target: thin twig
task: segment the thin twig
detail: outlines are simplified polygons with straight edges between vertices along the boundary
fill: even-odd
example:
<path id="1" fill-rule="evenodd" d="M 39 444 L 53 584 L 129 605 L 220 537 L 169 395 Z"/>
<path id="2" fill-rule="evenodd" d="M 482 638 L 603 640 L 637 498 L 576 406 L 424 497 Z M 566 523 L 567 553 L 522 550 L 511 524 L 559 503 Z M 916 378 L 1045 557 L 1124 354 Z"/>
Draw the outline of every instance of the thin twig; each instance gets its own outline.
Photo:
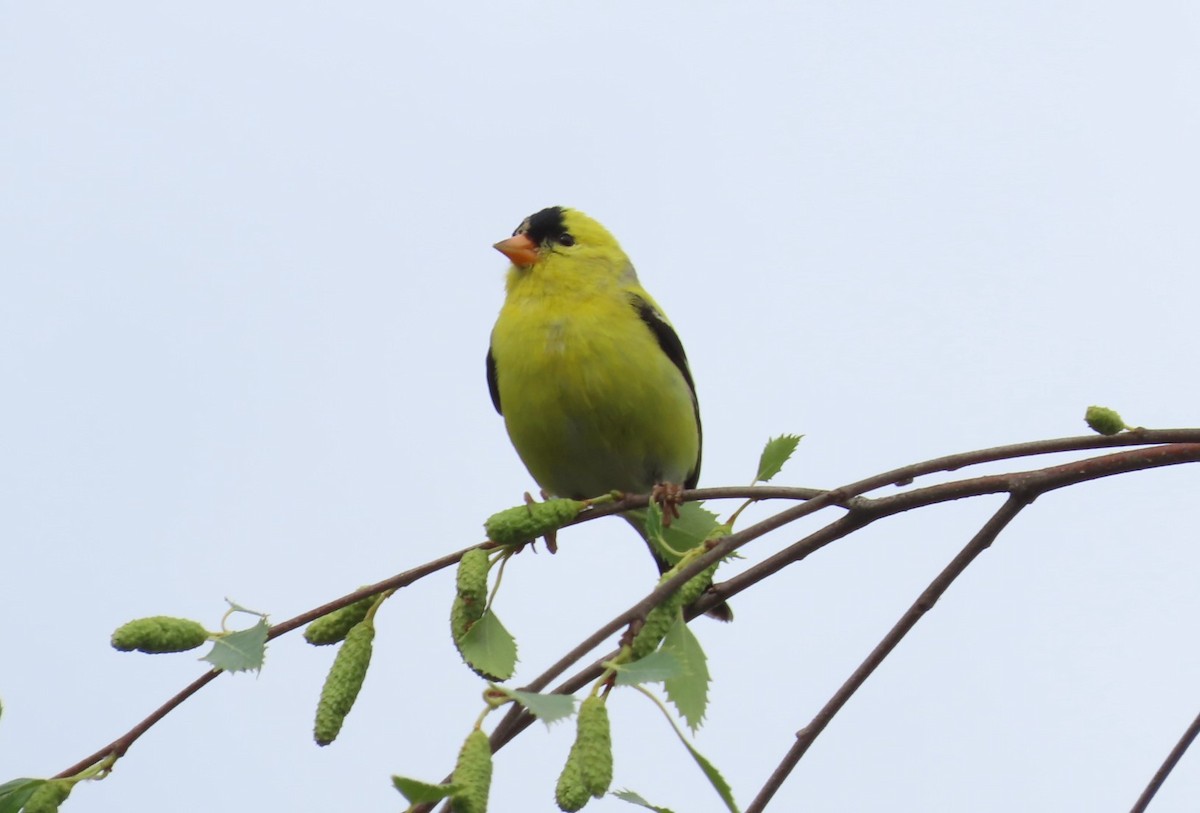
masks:
<path id="1" fill-rule="evenodd" d="M 1121 447 L 1200 442 L 1200 429 L 1193 428 L 1155 430 L 1147 429 L 1129 430 L 1110 437 L 1092 434 L 1010 444 L 973 451 L 950 454 L 886 471 L 835 490 L 852 495 L 844 500 L 835 500 L 832 504 L 850 508 L 849 500 L 853 497 L 890 485 L 907 485 L 917 478 L 935 473 L 956 471 L 971 466 L 1024 457 Z M 827 492 L 820 489 L 771 486 L 741 486 L 683 490 L 680 495 L 681 501 L 717 499 L 812 499 Z M 647 506 L 649 495 L 626 495 L 623 499 L 590 509 L 567 526 Z"/>
<path id="2" fill-rule="evenodd" d="M 1200 443 L 1200 429 L 1136 430 L 1109 437 L 1084 436 L 1015 444 L 942 457 L 891 470 L 834 490 L 764 486 L 737 488 L 695 489 L 683 492 L 684 500 L 735 498 L 805 500 L 803 504 L 791 507 L 724 540 L 635 605 L 598 630 L 528 685 L 537 692 L 627 623 L 642 616 L 702 570 L 751 541 L 797 519 L 830 506 L 844 507 L 852 513 L 771 559 L 771 569 L 762 569 L 749 578 L 740 577 L 717 586 L 716 592 L 692 608 L 697 612 L 755 583 L 857 527 L 893 513 L 926 504 L 992 491 L 1000 484 L 987 478 L 976 478 L 872 500 L 861 499 L 862 494 L 889 485 L 906 485 L 919 476 L 1018 457 L 1134 445 Z M 271 627 L 267 639 L 273 639 L 322 616 L 367 597 L 405 586 L 458 562 L 466 551 L 493 544 L 486 542 L 440 558 L 351 593 Z M 206 672 L 109 745 L 58 774 L 57 778 L 72 776 L 107 757 L 122 757 L 135 741 L 173 709 L 213 680 L 220 672 Z M 646 495 L 632 495 L 584 514 L 578 521 L 590 521 L 648 504 Z M 497 748 L 529 724 L 514 708 L 492 734 L 502 736 Z M 1140 450 L 1149 453 L 1130 469 L 1189 461 L 1153 454 L 1164 447 Z M 1088 471 L 1085 467 L 1070 477 L 1060 476 L 1060 485 L 1043 484 L 1044 490 L 1118 472 Z M 580 677 L 600 668 L 594 664 L 559 687 L 556 691 L 575 691 L 589 680 Z M 1052 469 L 1023 474 L 1043 475 Z M 807 542 L 808 550 L 796 547 Z"/>
<path id="3" fill-rule="evenodd" d="M 991 544 L 1002 529 L 1027 505 L 1046 492 L 1094 479 L 1139 470 L 1200 460 L 1200 443 L 1161 446 L 1117 453 L 1023 473 L 975 478 L 912 491 L 895 497 L 872 501 L 871 511 L 891 511 L 904 504 L 906 511 L 917 505 L 992 492 L 1005 482 L 1010 493 L 1009 499 L 933 581 L 805 728 L 797 733 L 796 740 L 744 813 L 760 813 L 815 740 L 845 703 L 970 563 Z"/>
<path id="4" fill-rule="evenodd" d="M 1142 469 L 1200 460 L 1200 444 L 1173 444 L 1110 454 L 1042 469 L 959 480 L 863 502 L 861 507 L 725 582 L 717 584 L 693 606 L 692 613 L 700 613 L 759 582 L 788 565 L 798 562 L 813 552 L 881 518 L 923 506 L 965 497 L 1025 490 L 1041 493 L 1088 480 Z M 837 493 L 856 490 L 859 483 L 824 493 L 820 498 L 785 510 L 724 540 L 686 569 L 596 631 L 523 688 L 530 691 L 540 691 L 624 625 L 648 611 L 688 579 L 732 551 L 798 517 L 833 503 Z M 494 751 L 504 745 L 532 722 L 532 716 L 515 705 L 494 729 L 491 739 Z M 573 692 L 586 683 L 581 675 L 598 676 L 599 668 L 595 663 L 554 692 Z"/>
<path id="5" fill-rule="evenodd" d="M 960 552 L 935 578 L 859 666 L 826 703 L 807 726 L 797 733 L 795 742 L 744 813 L 761 813 L 804 754 L 836 714 L 912 628 L 933 606 L 950 585 L 978 555 L 988 548 L 1003 528 L 1032 500 L 1032 496 L 1014 496 L 1009 498 Z"/>
<path id="6" fill-rule="evenodd" d="M 58 773 L 54 778 L 65 778 L 73 776 L 85 770 L 107 757 L 119 758 L 125 754 L 135 741 L 170 712 L 218 676 L 221 672 L 214 669 L 203 674 L 173 696 L 127 732 L 100 750 Z"/>
<path id="7" fill-rule="evenodd" d="M 1176 765 L 1192 743 L 1200 733 L 1200 713 L 1192 722 L 1166 758 L 1131 809 L 1131 813 L 1144 813 L 1151 801 Z"/>
<path id="8" fill-rule="evenodd" d="M 333 601 L 272 626 L 266 635 L 269 640 L 291 631 L 335 610 L 348 606 L 364 598 L 392 589 L 404 587 L 424 577 L 454 564 L 468 551 L 480 546 L 474 546 L 446 555 L 367 587 L 362 588 Z M 107 757 L 121 758 L 137 740 L 171 711 L 221 674 L 221 670 L 210 670 L 199 677 L 160 706 L 125 733 L 107 745 L 57 774 L 54 778 L 64 778 L 73 776 Z"/>

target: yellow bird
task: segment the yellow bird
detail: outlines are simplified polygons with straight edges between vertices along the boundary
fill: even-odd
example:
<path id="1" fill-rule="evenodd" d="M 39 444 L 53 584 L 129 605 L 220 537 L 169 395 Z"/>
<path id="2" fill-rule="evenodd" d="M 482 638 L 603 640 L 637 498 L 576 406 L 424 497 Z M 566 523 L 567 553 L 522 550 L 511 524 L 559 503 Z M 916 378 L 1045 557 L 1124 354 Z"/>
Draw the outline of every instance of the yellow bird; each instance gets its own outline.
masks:
<path id="1" fill-rule="evenodd" d="M 653 298 L 641 286 L 633 266 L 615 238 L 598 222 L 577 210 L 555 206 L 526 217 L 510 237 L 494 245 L 512 262 L 506 278 L 506 297 L 493 330 L 486 362 L 488 384 L 494 407 L 502 415 L 513 446 L 537 483 L 550 495 L 579 499 L 599 496 L 614 490 L 644 495 L 662 483 L 694 489 L 699 477 L 702 446 L 701 421 L 692 377 L 680 338 Z M 723 604 L 710 612 L 718 618 L 732 617 Z M 666 567 L 661 555 L 652 548 L 661 569 Z"/>
<path id="2" fill-rule="evenodd" d="M 514 447 L 537 483 L 551 495 L 580 499 L 598 496 L 613 490 L 645 494 L 662 482 L 694 488 L 701 468 L 701 424 L 692 378 L 681 342 L 659 307 L 640 285 L 634 267 L 614 237 L 597 221 L 573 209 L 552 206 L 526 218 L 511 237 L 494 246 L 513 262 L 507 276 L 506 298 L 493 330 L 487 361 L 487 377 L 493 403 L 503 418 Z"/>

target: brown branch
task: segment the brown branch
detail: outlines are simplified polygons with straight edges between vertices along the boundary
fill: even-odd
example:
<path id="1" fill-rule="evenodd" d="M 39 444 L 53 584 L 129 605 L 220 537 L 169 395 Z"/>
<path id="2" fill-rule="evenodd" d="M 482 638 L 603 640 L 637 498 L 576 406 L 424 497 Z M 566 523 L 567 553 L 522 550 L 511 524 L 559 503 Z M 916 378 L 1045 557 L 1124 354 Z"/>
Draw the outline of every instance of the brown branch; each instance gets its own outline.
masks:
<path id="1" fill-rule="evenodd" d="M 331 612 L 354 603 L 369 596 L 404 587 L 424 577 L 454 564 L 468 551 L 480 546 L 473 546 L 437 559 L 396 575 L 370 586 L 362 588 L 319 607 L 272 626 L 266 635 L 269 640 L 291 631 Z M 54 778 L 72 777 L 107 757 L 121 758 L 137 740 L 170 712 L 221 674 L 221 670 L 210 670 L 197 678 L 121 736 L 82 760 L 56 774 Z"/>
<path id="2" fill-rule="evenodd" d="M 868 501 L 860 495 L 888 485 L 905 485 L 918 476 L 1017 457 L 1135 445 L 1200 443 L 1199 429 L 1136 430 L 1107 437 L 1093 435 L 1015 444 L 936 458 L 879 474 L 834 490 L 766 486 L 688 490 L 681 496 L 686 500 L 723 499 L 727 498 L 806 500 L 727 538 L 621 615 L 604 625 L 528 685 L 529 690 L 539 691 L 624 625 L 642 617 L 695 575 L 749 542 L 795 520 L 830 506 L 846 507 L 851 513 L 731 580 L 715 586 L 714 593 L 692 608 L 691 616 L 752 585 L 823 546 L 883 516 L 937 502 L 1001 490 L 1005 477 L 1051 476 L 1041 484 L 1040 492 L 1120 472 L 1095 466 L 1097 458 L 1034 472 L 963 480 Z M 493 546 L 488 541 L 440 558 L 351 593 L 275 625 L 268 631 L 268 641 L 371 595 L 400 588 L 458 562 L 469 549 Z M 57 779 L 74 775 L 105 758 L 123 756 L 134 742 L 167 714 L 221 673 L 216 670 L 204 673 L 120 737 L 88 757 L 57 774 Z M 1156 448 L 1130 452 L 1125 471 L 1191 461 Z M 515 707 L 493 732 L 494 749 L 502 746 L 527 726 L 533 718 Z M 590 521 L 647 505 L 646 495 L 632 495 L 585 513 L 576 522 Z M 599 674 L 599 661 L 555 688 L 559 692 L 575 692 Z"/>
<path id="3" fill-rule="evenodd" d="M 930 584 L 805 728 L 797 733 L 796 740 L 744 813 L 760 813 L 815 740 L 854 693 L 971 562 L 990 546 L 999 533 L 1025 507 L 1043 493 L 1087 481 L 1134 471 L 1200 460 L 1200 444 L 1190 442 L 1117 453 L 1033 471 L 977 478 L 932 487 L 874 501 L 869 511 L 883 510 L 890 513 L 936 502 L 1005 490 L 1009 491 L 1009 499 Z M 1197 733 L 1190 731 L 1175 749 L 1181 755 Z M 1156 787 L 1153 782 L 1147 792 L 1152 796 Z M 1172 764 L 1164 766 L 1163 779 Z"/>
<path id="4" fill-rule="evenodd" d="M 859 500 L 851 512 L 725 582 L 717 584 L 690 609 L 689 616 L 694 617 L 827 545 L 879 519 L 924 506 L 967 497 L 1029 490 L 1038 494 L 1088 480 L 1148 468 L 1200 461 L 1200 444 L 1178 444 L 1116 453 L 1036 470 L 966 479 L 913 490 L 885 498 Z M 526 686 L 528 691 L 542 691 L 551 681 L 626 624 L 648 611 L 673 591 L 676 580 L 681 584 L 731 551 L 796 518 L 834 503 L 837 493 L 855 490 L 858 483 L 821 494 L 809 502 L 790 508 L 730 537 L 629 609 L 601 627 Z M 533 722 L 533 716 L 515 705 L 494 729 L 491 738 L 493 751 L 500 749 Z M 554 689 L 554 693 L 573 693 L 600 675 L 602 662 L 616 653 L 609 653 Z M 1025 449 L 1047 444 L 1024 444 Z"/>
<path id="5" fill-rule="evenodd" d="M 761 813 L 813 742 L 850 698 L 956 579 L 977 556 L 989 547 L 1000 532 L 1036 495 L 1011 496 L 959 553 L 928 586 L 867 657 L 821 709 L 807 726 L 796 734 L 795 742 L 744 813 Z"/>
<path id="6" fill-rule="evenodd" d="M 71 777 L 94 765 L 107 757 L 119 758 L 125 754 L 135 741 L 170 712 L 218 676 L 221 672 L 214 669 L 203 674 L 167 701 L 123 735 L 101 749 L 70 767 L 63 770 L 53 777 L 57 779 Z"/>
<path id="7" fill-rule="evenodd" d="M 1170 752 L 1132 808 L 1130 813 L 1144 813 L 1151 801 L 1176 765 L 1192 743 L 1200 733 L 1200 714 L 1198 714 Z"/>
<path id="8" fill-rule="evenodd" d="M 493 547 L 492 543 L 486 542 L 457 551 L 398 574 L 372 585 L 361 588 L 340 598 L 272 626 L 268 634 L 268 640 L 272 639 L 305 625 L 316 619 L 368 597 L 390 590 L 399 589 L 408 586 L 424 577 L 456 564 L 469 551 L 482 547 L 488 548 Z"/>
<path id="9" fill-rule="evenodd" d="M 804 538 L 801 542 L 812 552 L 863 527 L 867 522 L 857 517 L 845 516 Z M 504 746 L 534 722 L 535 718 L 521 707 L 514 706 L 494 729 L 490 741 L 494 752 Z M 616 656 L 617 651 L 613 650 L 604 655 L 554 688 L 551 693 L 571 694 L 585 687 L 600 676 L 603 670 L 602 664 Z M 749 587 L 751 582 L 728 591 L 722 590 L 718 595 L 706 596 L 689 607 L 685 618 L 690 621 L 704 613 L 707 609 L 728 597 Z M 546 686 L 553 677 L 547 677 L 548 673 L 558 669 L 565 659 L 561 659 L 557 664 L 536 680 Z M 579 654 L 581 658 L 589 649 Z M 759 580 L 770 574 L 763 574 Z M 732 584 L 733 580 L 724 584 Z M 798 561 L 801 556 L 793 560 Z"/>
<path id="10" fill-rule="evenodd" d="M 970 497 L 1011 492 L 1031 488 L 1040 494 L 1089 480 L 1157 467 L 1200 461 L 1200 444 L 1172 444 L 1090 458 L 1043 469 L 965 479 L 912 490 L 886 497 L 858 500 L 853 510 L 839 522 L 859 522 L 852 530 L 890 515 L 938 503 Z M 816 550 L 846 534 L 838 534 L 828 538 L 822 529 L 773 555 L 724 582 L 719 583 L 694 606 L 701 612 L 751 586 L 789 565 L 800 561 Z"/>
<path id="11" fill-rule="evenodd" d="M 1024 457 L 1122 447 L 1185 443 L 1200 443 L 1200 428 L 1158 429 L 1134 429 L 1110 436 L 1093 434 L 1011 444 L 943 456 L 893 469 L 839 488 L 837 492 L 851 495 L 844 500 L 835 500 L 832 504 L 850 508 L 849 499 L 889 485 L 907 485 L 918 477 L 940 472 L 956 471 L 970 466 Z M 680 499 L 686 501 L 739 498 L 744 499 L 783 499 L 804 500 L 813 499 L 828 492 L 820 489 L 768 486 L 747 486 L 691 489 L 681 492 Z M 647 506 L 648 495 L 626 495 L 624 499 L 592 508 L 567 526 Z"/>

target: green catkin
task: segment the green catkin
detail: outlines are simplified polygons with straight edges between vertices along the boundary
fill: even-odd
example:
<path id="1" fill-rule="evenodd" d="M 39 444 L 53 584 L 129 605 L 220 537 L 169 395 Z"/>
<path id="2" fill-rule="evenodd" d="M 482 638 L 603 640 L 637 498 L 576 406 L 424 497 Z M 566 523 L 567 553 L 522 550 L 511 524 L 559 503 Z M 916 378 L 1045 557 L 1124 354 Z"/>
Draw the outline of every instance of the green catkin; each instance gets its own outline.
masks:
<path id="1" fill-rule="evenodd" d="M 34 791 L 21 809 L 25 813 L 57 813 L 61 804 L 67 799 L 73 788 L 73 783 L 65 780 L 51 780 Z"/>
<path id="2" fill-rule="evenodd" d="M 579 749 L 579 769 L 582 783 L 591 795 L 597 798 L 601 797 L 607 792 L 612 781 L 613 769 L 613 757 L 609 718 L 605 701 L 600 696 L 589 696 L 581 705 L 577 722 L 577 735 L 573 750 Z"/>
<path id="3" fill-rule="evenodd" d="M 460 561 L 456 576 L 456 596 L 452 605 L 450 620 L 452 637 L 461 654 L 460 642 L 474 623 L 482 617 L 486 607 L 487 593 L 487 581 L 490 565 L 487 552 L 481 549 L 474 549 L 465 553 Z"/>
<path id="4" fill-rule="evenodd" d="M 712 584 L 718 565 L 713 565 L 688 581 L 681 587 L 678 594 L 681 606 L 687 607 L 700 598 L 703 594 Z"/>
<path id="5" fill-rule="evenodd" d="M 378 599 L 378 596 L 370 596 L 343 608 L 334 611 L 312 621 L 304 630 L 304 637 L 307 642 L 315 646 L 331 645 L 344 640 L 350 629 L 362 621 Z"/>
<path id="6" fill-rule="evenodd" d="M 115 649 L 122 651 L 136 650 L 152 654 L 160 654 L 186 651 L 200 646 L 208 640 L 209 632 L 198 622 L 186 619 L 163 616 L 155 616 L 131 621 L 118 628 L 112 635 L 111 644 Z"/>
<path id="7" fill-rule="evenodd" d="M 672 601 L 653 609 L 648 614 L 644 623 L 633 640 L 631 647 L 633 660 L 638 660 L 655 651 L 674 621 L 678 612 L 679 606 Z"/>
<path id="8" fill-rule="evenodd" d="M 335 740 L 360 691 L 371 659 L 375 629 L 372 621 L 364 620 L 350 630 L 338 652 L 328 674 L 322 689 L 317 709 L 314 730 L 314 738 L 318 745 L 328 745 Z"/>
<path id="9" fill-rule="evenodd" d="M 1117 434 L 1128 428 L 1118 413 L 1114 410 L 1098 406 L 1089 406 L 1085 414 L 1085 420 L 1090 429 L 1100 434 L 1108 436 Z"/>
<path id="10" fill-rule="evenodd" d="M 591 795 L 584 784 L 579 769 L 578 762 L 569 757 L 558 780 L 555 791 L 555 800 L 560 810 L 570 813 L 581 810 L 591 799 Z"/>
<path id="11" fill-rule="evenodd" d="M 492 754 L 487 735 L 481 729 L 475 729 L 466 739 L 459 754 L 451 781 L 461 789 L 452 796 L 451 808 L 454 813 L 486 813 L 492 773 Z"/>
<path id="12" fill-rule="evenodd" d="M 607 792 L 612 781 L 613 765 L 612 746 L 608 713 L 604 698 L 592 695 L 582 702 L 577 719 L 576 737 L 556 786 L 556 801 L 560 809 L 569 813 L 580 810 L 592 797 L 599 798 Z"/>
<path id="13" fill-rule="evenodd" d="M 500 544 L 517 544 L 527 542 L 559 528 L 577 517 L 586 505 L 583 501 L 568 499 L 551 499 L 540 503 L 533 503 L 512 508 L 493 514 L 485 523 L 485 530 L 489 539 Z"/>
<path id="14" fill-rule="evenodd" d="M 487 551 L 477 548 L 465 553 L 459 563 L 456 574 L 456 592 L 476 613 L 476 619 L 482 615 L 487 597 L 487 583 L 490 564 Z"/>
<path id="15" fill-rule="evenodd" d="M 480 618 L 471 608 L 461 597 L 456 596 L 453 604 L 450 618 L 452 635 L 457 646 L 469 630 L 472 624 Z"/>
<path id="16" fill-rule="evenodd" d="M 678 616 L 679 610 L 697 600 L 711 584 L 716 570 L 715 564 L 687 582 L 669 599 L 649 612 L 643 625 L 635 637 L 631 647 L 633 660 L 637 660 L 649 654 L 655 650 Z M 665 574 L 660 583 L 675 574 L 673 570 Z"/>

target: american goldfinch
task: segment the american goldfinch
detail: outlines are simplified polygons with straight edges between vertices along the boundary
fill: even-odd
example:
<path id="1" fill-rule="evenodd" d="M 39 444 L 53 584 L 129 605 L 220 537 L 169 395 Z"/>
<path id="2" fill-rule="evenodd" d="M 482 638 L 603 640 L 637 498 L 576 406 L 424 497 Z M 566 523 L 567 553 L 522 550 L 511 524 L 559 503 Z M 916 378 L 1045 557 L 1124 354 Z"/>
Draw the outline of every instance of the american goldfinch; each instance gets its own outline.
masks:
<path id="1" fill-rule="evenodd" d="M 487 361 L 488 385 L 495 408 L 503 417 L 513 445 L 538 485 L 554 496 L 582 499 L 611 492 L 646 493 L 662 482 L 694 488 L 700 472 L 701 426 L 691 373 L 679 337 L 656 303 L 640 285 L 632 264 L 613 236 L 602 225 L 579 211 L 552 206 L 526 218 L 510 237 L 494 246 L 512 262 L 506 280 L 506 298 L 493 330 Z"/>
<path id="2" fill-rule="evenodd" d="M 586 499 L 614 491 L 643 494 L 662 484 L 695 488 L 699 477 L 702 445 L 701 421 L 691 373 L 681 341 L 660 308 L 639 283 L 634 267 L 614 237 L 599 222 L 576 210 L 554 206 L 527 217 L 509 237 L 494 246 L 512 262 L 506 278 L 506 298 L 492 332 L 486 367 L 490 395 L 518 454 L 537 483 L 552 496 Z M 723 603 L 709 613 L 726 621 L 733 616 Z M 661 554 L 651 547 L 661 570 L 667 567 Z M 635 515 L 626 518 L 645 536 Z"/>

